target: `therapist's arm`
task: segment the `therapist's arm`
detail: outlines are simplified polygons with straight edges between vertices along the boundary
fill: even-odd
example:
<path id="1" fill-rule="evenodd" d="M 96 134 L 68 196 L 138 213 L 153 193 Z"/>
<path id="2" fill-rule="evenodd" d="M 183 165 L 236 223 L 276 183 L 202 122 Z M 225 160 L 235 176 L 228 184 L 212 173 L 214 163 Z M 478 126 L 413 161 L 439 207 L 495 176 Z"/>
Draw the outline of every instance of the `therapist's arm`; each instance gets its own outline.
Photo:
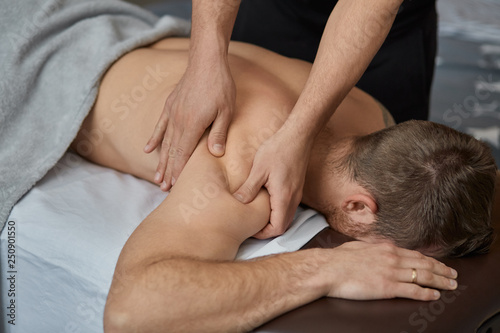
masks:
<path id="1" fill-rule="evenodd" d="M 340 0 L 332 12 L 326 26 L 310 75 L 302 92 L 289 117 L 280 130 L 262 145 L 256 154 L 250 174 L 246 181 L 235 193 L 235 197 L 245 203 L 250 202 L 262 186 L 266 187 L 271 196 L 271 206 L 272 210 L 270 222 L 256 237 L 267 238 L 283 233 L 291 222 L 294 212 L 300 201 L 309 157 L 313 141 L 344 98 L 360 78 L 385 39 L 392 25 L 402 0 Z"/>
<path id="2" fill-rule="evenodd" d="M 192 23 L 188 66 L 183 76 L 166 101 L 164 109 L 150 139 L 144 149 L 147 154 L 157 149 L 161 149 L 160 160 L 154 180 L 161 185 L 162 190 L 169 190 L 182 170 L 202 135 L 208 127 L 212 125 L 208 140 L 208 147 L 211 153 L 216 156 L 222 156 L 224 152 L 228 125 L 232 119 L 236 95 L 235 85 L 229 69 L 227 56 L 229 42 L 237 12 L 241 0 L 193 0 Z"/>

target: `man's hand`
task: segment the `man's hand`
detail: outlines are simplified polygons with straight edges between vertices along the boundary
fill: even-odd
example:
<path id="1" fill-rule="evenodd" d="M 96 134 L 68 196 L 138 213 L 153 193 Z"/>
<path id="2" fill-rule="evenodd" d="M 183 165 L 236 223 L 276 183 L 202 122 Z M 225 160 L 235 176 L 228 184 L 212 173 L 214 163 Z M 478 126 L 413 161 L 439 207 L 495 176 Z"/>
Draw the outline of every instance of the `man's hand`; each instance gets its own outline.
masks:
<path id="1" fill-rule="evenodd" d="M 212 124 L 208 139 L 208 147 L 213 156 L 220 156 L 224 154 L 228 126 L 232 118 L 235 102 L 236 90 L 227 61 L 221 58 L 214 61 L 205 60 L 198 62 L 190 63 L 184 75 L 166 101 L 163 113 L 158 121 L 153 134 L 144 149 L 145 153 L 150 153 L 161 144 L 160 159 L 154 181 L 161 185 L 162 190 L 167 191 L 175 182 L 195 148 L 206 129 Z"/>
<path id="2" fill-rule="evenodd" d="M 297 136 L 284 126 L 260 146 L 254 158 L 252 168 L 247 179 L 233 195 L 240 201 L 244 203 L 250 202 L 255 198 L 262 186 L 266 187 L 270 195 L 271 210 L 270 223 L 253 237 L 264 239 L 284 234 L 292 221 L 295 212 L 302 198 L 302 193 L 309 159 L 311 144 L 308 139 L 300 140 Z"/>
<path id="3" fill-rule="evenodd" d="M 438 261 L 418 252 L 401 248 L 388 244 L 370 244 L 357 241 L 346 243 L 332 250 L 335 252 L 334 257 L 325 258 L 328 262 L 321 273 L 325 281 L 329 281 L 327 288 L 328 296 L 349 299 L 360 300 L 383 299 L 399 297 L 420 300 L 437 300 L 440 296 L 438 289 L 447 290 L 454 290 L 457 286 L 456 280 L 457 272 Z M 416 276 L 412 273 L 414 268 Z"/>

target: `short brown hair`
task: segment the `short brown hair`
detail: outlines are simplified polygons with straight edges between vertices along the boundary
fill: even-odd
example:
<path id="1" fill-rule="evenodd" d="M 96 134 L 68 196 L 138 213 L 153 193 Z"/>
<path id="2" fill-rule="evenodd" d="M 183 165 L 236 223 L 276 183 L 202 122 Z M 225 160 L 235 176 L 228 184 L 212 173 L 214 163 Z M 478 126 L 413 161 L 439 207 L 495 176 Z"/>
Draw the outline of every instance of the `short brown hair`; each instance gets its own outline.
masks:
<path id="1" fill-rule="evenodd" d="M 443 125 L 427 121 L 408 121 L 365 136 L 356 138 L 353 143 L 351 153 L 346 157 L 347 167 L 353 180 L 368 190 L 373 196 L 378 206 L 376 222 L 370 228 L 373 234 L 390 239 L 399 246 L 411 249 L 438 248 L 438 256 L 461 256 L 471 253 L 483 253 L 488 251 L 493 240 L 493 230 L 491 226 L 491 216 L 497 167 L 488 146 L 472 137 Z"/>

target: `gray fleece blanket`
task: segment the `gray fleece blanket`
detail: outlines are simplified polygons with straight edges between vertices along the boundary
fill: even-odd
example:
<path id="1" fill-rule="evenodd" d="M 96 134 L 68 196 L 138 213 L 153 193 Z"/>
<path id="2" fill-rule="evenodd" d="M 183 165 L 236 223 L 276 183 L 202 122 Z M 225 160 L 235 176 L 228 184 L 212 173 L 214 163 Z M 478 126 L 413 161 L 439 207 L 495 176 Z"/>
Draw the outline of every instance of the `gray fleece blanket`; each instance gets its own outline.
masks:
<path id="1" fill-rule="evenodd" d="M 116 0 L 0 0 L 0 230 L 2 229 L 14 204 L 38 181 L 47 173 L 63 155 L 76 135 L 81 124 L 95 101 L 101 78 L 113 62 L 132 49 L 143 46 L 168 36 L 186 36 L 189 32 L 189 22 L 167 16 L 161 19 L 138 7 Z"/>

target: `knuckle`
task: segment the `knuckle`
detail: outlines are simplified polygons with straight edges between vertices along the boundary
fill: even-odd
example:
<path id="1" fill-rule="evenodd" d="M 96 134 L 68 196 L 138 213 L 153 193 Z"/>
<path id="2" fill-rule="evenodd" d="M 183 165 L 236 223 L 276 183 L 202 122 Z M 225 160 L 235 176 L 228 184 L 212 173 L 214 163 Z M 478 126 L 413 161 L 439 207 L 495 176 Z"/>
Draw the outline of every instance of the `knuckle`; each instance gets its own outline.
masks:
<path id="1" fill-rule="evenodd" d="M 417 259 L 426 259 L 427 257 L 420 252 L 418 251 L 413 250 L 415 251 L 412 251 Z"/>
<path id="2" fill-rule="evenodd" d="M 410 285 L 409 294 L 410 297 L 416 299 L 421 299 L 423 295 L 422 296 L 423 289 L 417 285 Z"/>
<path id="3" fill-rule="evenodd" d="M 420 282 L 429 282 L 433 280 L 434 274 L 427 270 L 419 270 L 419 274 L 418 279 Z"/>
<path id="4" fill-rule="evenodd" d="M 433 267 L 438 268 L 442 267 L 446 267 L 445 265 L 441 264 L 442 263 L 434 258 L 430 257 L 428 259 L 432 262 L 433 266 Z"/>
<path id="5" fill-rule="evenodd" d="M 379 283 L 382 292 L 385 296 L 387 298 L 391 298 L 395 295 L 393 295 L 394 291 L 394 283 L 391 282 L 391 281 L 384 279 Z"/>
<path id="6" fill-rule="evenodd" d="M 450 289 L 450 279 L 443 277 L 439 277 L 438 282 L 439 285 L 435 286 L 441 289 Z"/>
<path id="7" fill-rule="evenodd" d="M 165 137 L 164 137 L 162 141 L 162 146 L 170 147 L 171 146 L 171 142 L 169 138 Z"/>
<path id="8" fill-rule="evenodd" d="M 423 269 L 428 270 L 432 270 L 434 267 L 434 263 L 430 261 L 426 261 L 428 260 L 424 261 L 423 260 L 422 267 Z"/>
<path id="9" fill-rule="evenodd" d="M 396 266 L 399 262 L 400 257 L 395 254 L 390 252 L 389 252 L 387 252 L 383 254 L 383 258 L 386 263 L 391 266 Z"/>
<path id="10" fill-rule="evenodd" d="M 225 141 L 226 137 L 226 133 L 222 131 L 212 131 L 210 134 L 213 140 L 218 141 Z"/>
<path id="11" fill-rule="evenodd" d="M 177 155 L 179 157 L 183 156 L 185 153 L 185 151 L 182 147 L 178 147 L 175 151 L 175 152 Z"/>
<path id="12" fill-rule="evenodd" d="M 432 290 L 428 288 L 424 288 L 416 286 L 419 287 L 415 293 L 415 295 L 413 298 L 420 300 L 427 301 L 434 300 L 433 292 Z"/>
<path id="13" fill-rule="evenodd" d="M 435 296 L 434 295 L 434 291 L 431 289 L 426 289 L 428 288 L 424 289 L 423 289 L 421 293 L 422 297 L 422 299 L 430 301 L 435 300 L 436 300 Z"/>
<path id="14" fill-rule="evenodd" d="M 254 192 L 253 191 L 254 186 L 250 184 L 246 184 L 242 186 L 241 191 L 243 193 L 246 195 L 249 195 Z"/>
<path id="15" fill-rule="evenodd" d="M 385 268 L 380 274 L 382 275 L 384 279 L 388 281 L 392 284 L 395 280 L 395 277 L 399 275 L 398 274 L 399 270 L 394 267 L 388 267 L 390 268 Z"/>

